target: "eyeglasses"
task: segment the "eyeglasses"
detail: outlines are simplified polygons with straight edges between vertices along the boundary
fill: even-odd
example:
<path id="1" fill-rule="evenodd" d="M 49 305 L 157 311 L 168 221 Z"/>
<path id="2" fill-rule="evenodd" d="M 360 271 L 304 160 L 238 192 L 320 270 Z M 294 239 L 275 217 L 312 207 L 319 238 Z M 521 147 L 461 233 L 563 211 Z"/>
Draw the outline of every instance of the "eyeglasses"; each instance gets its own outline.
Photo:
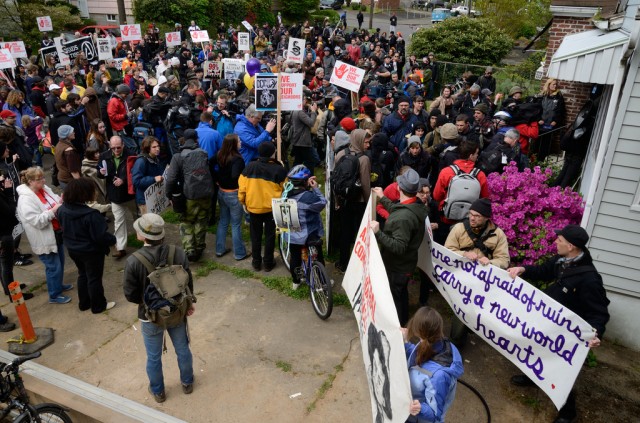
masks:
<path id="1" fill-rule="evenodd" d="M 123 148 L 122 146 L 112 146 L 111 149 L 114 150 L 119 150 Z"/>

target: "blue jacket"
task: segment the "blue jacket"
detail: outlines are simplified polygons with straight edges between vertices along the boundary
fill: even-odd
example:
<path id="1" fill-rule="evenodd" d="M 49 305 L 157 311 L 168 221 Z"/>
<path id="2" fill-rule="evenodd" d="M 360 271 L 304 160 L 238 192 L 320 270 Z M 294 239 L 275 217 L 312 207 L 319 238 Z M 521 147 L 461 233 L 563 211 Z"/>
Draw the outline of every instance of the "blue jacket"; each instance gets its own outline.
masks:
<path id="1" fill-rule="evenodd" d="M 200 122 L 198 127 L 196 131 L 198 135 L 198 143 L 200 147 L 208 153 L 208 158 L 210 159 L 215 156 L 220 149 L 222 145 L 223 140 L 219 132 L 211 127 L 208 123 L 204 122 Z"/>
<path id="2" fill-rule="evenodd" d="M 417 118 L 413 113 L 409 113 L 407 120 L 402 120 L 397 111 L 385 117 L 382 126 L 382 130 L 390 139 L 390 140 L 398 150 L 398 152 L 403 152 L 407 147 L 407 140 L 406 135 L 411 133 L 414 124 L 418 122 Z"/>
<path id="3" fill-rule="evenodd" d="M 219 133 L 223 140 L 225 136 L 234 132 L 234 127 L 235 123 L 233 117 L 227 117 L 218 110 L 214 110 L 212 114 L 214 119 L 215 124 L 215 128 Z"/>
<path id="4" fill-rule="evenodd" d="M 240 152 L 246 164 L 258 157 L 258 147 L 262 142 L 271 142 L 271 135 L 260 125 L 254 126 L 245 116 L 241 115 L 237 117 L 237 122 L 234 129 L 234 133 L 238 135 L 241 141 L 241 145 Z"/>
<path id="5" fill-rule="evenodd" d="M 155 177 L 163 174 L 166 164 L 161 164 L 157 159 L 153 160 L 147 156 L 139 156 L 137 159 L 131 171 L 132 178 L 132 182 L 135 188 L 136 194 L 136 204 L 145 204 L 144 192 L 145 192 L 147 188 L 155 183 Z"/>
<path id="6" fill-rule="evenodd" d="M 447 340 L 437 342 L 434 346 L 436 355 L 430 360 L 418 367 L 415 360 L 417 344 L 405 343 L 405 347 L 412 395 L 413 399 L 420 401 L 422 411 L 415 417 L 410 417 L 408 421 L 423 423 L 439 423 L 444 422 L 446 412 L 454 400 L 457 383 L 457 379 L 461 377 L 464 371 L 461 356 L 456 347 Z M 431 373 L 430 377 L 425 371 Z"/>
<path id="7" fill-rule="evenodd" d="M 290 243 L 297 245 L 305 245 L 309 236 L 313 234 L 320 238 L 324 235 L 322 220 L 320 213 L 325 208 L 327 201 L 321 191 L 317 188 L 310 190 L 296 190 L 292 196 L 288 196 L 288 198 L 296 201 L 298 209 L 298 218 L 302 231 L 296 232 L 291 231 L 290 236 Z"/>
<path id="8" fill-rule="evenodd" d="M 21 119 L 24 114 L 28 115 L 32 118 L 34 118 L 35 114 L 29 105 L 24 102 L 21 106 L 21 110 L 15 106 L 11 106 L 7 103 L 5 103 L 2 108 L 2 110 L 8 110 L 14 112 L 16 115 L 16 121 L 15 125 L 20 128 L 22 128 L 22 124 Z"/>

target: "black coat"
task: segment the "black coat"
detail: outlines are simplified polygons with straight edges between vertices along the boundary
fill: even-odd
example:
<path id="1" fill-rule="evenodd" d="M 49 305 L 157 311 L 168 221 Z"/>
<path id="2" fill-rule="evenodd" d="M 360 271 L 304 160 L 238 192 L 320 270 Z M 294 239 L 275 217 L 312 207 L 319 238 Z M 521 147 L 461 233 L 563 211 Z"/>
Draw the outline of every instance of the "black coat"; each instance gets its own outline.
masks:
<path id="1" fill-rule="evenodd" d="M 106 188 L 107 198 L 110 202 L 118 204 L 124 203 L 133 199 L 134 195 L 128 194 L 127 182 L 128 180 L 126 168 L 127 156 L 137 156 L 125 147 L 118 167 L 116 168 L 115 162 L 112 150 L 109 150 L 101 154 L 98 163 L 97 170 L 98 168 L 97 176 L 102 179 L 106 179 Z M 125 182 L 121 185 L 116 187 L 113 182 L 115 176 L 116 176 Z M 104 162 L 106 162 L 107 168 L 107 174 L 105 177 L 100 171 Z"/>
<path id="2" fill-rule="evenodd" d="M 98 253 L 107 255 L 109 252 L 109 247 L 117 242 L 114 235 L 108 232 L 108 227 L 105 219 L 97 210 L 84 205 L 65 203 L 58 209 L 57 217 L 63 229 L 63 237 L 66 248 L 70 251 L 82 254 Z"/>

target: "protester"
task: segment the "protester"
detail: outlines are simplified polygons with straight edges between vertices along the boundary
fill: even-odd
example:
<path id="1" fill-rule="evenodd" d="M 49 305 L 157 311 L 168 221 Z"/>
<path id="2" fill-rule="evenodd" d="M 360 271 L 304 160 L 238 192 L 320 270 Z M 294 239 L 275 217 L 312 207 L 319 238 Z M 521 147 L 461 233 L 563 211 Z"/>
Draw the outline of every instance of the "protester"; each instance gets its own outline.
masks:
<path id="1" fill-rule="evenodd" d="M 57 130 L 59 140 L 55 152 L 55 161 L 58 172 L 58 179 L 63 190 L 72 179 L 77 179 L 81 177 L 81 172 L 82 156 L 75 148 L 73 142 L 75 138 L 75 131 L 73 127 L 69 125 L 62 125 Z"/>
<path id="2" fill-rule="evenodd" d="M 245 161 L 246 165 L 258 156 L 258 148 L 262 143 L 271 142 L 272 138 L 270 134 L 276 127 L 276 119 L 271 118 L 264 129 L 259 123 L 262 119 L 263 113 L 256 110 L 254 105 L 250 105 L 246 110 L 244 116 L 241 115 L 237 117 L 237 122 L 234 129 L 234 133 L 237 134 L 241 141 L 241 146 L 240 151 Z"/>
<path id="3" fill-rule="evenodd" d="M 146 136 L 141 143 L 141 153 L 135 162 L 131 171 L 132 182 L 135 189 L 136 203 L 138 207 L 140 216 L 147 212 L 145 196 L 145 191 L 153 184 L 163 181 L 163 174 L 167 165 L 159 160 L 160 149 L 160 144 L 158 139 L 152 136 Z"/>

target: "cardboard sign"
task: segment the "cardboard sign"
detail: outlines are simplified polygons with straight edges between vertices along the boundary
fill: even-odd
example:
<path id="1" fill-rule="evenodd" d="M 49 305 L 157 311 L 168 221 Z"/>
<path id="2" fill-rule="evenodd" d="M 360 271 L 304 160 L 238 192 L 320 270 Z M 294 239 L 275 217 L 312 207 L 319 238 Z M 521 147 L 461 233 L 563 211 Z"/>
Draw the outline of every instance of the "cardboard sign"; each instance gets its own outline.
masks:
<path id="1" fill-rule="evenodd" d="M 239 51 L 250 51 L 250 34 L 245 32 L 239 32 L 238 35 L 238 47 Z"/>
<path id="2" fill-rule="evenodd" d="M 348 90 L 358 92 L 362 83 L 362 81 L 365 75 L 365 70 L 338 60 L 336 63 L 331 76 L 330 83 Z"/>
<path id="3" fill-rule="evenodd" d="M 121 37 L 122 41 L 133 41 L 142 40 L 142 35 L 141 30 L 139 24 L 128 24 L 126 25 L 120 25 Z"/>
<path id="4" fill-rule="evenodd" d="M 218 79 L 222 77 L 222 72 L 223 66 L 221 61 L 205 61 L 203 69 L 204 71 L 204 79 Z"/>
<path id="5" fill-rule="evenodd" d="M 98 38 L 97 40 L 98 60 L 105 60 L 113 58 L 110 39 L 108 38 Z"/>
<path id="6" fill-rule="evenodd" d="M 239 77 L 241 73 L 245 71 L 245 61 L 241 59 L 234 59 L 226 58 L 221 61 L 223 62 L 224 78 L 231 83 L 235 83 L 235 82 Z"/>
<path id="7" fill-rule="evenodd" d="M 87 36 L 70 41 L 63 44 L 62 47 L 63 52 L 69 57 L 70 61 L 74 61 L 81 51 L 89 62 L 99 59 L 98 53 L 91 37 Z"/>
<path id="8" fill-rule="evenodd" d="M 253 31 L 253 27 L 252 26 L 248 21 L 245 20 L 241 22 L 244 27 L 249 31 Z"/>
<path id="9" fill-rule="evenodd" d="M 145 201 L 147 208 L 147 213 L 151 213 L 160 214 L 170 206 L 170 201 L 166 194 L 166 184 L 164 178 L 161 182 L 157 182 L 147 188 L 144 193 Z"/>
<path id="10" fill-rule="evenodd" d="M 14 68 L 15 67 L 15 63 L 10 51 L 7 49 L 2 48 L 1 50 L 0 48 L 0 69 Z"/>
<path id="11" fill-rule="evenodd" d="M 191 31 L 190 34 L 193 43 L 194 42 L 202 43 L 205 42 L 209 42 L 210 40 L 208 33 L 206 30 L 201 30 L 199 31 Z"/>
<path id="12" fill-rule="evenodd" d="M 14 59 L 21 58 L 28 58 L 24 43 L 23 41 L 14 41 L 12 42 L 0 42 L 0 48 L 6 49 L 10 51 L 12 56 Z"/>
<path id="13" fill-rule="evenodd" d="M 165 34 L 166 46 L 168 47 L 179 46 L 181 43 L 181 36 L 180 32 L 168 32 Z"/>
<path id="14" fill-rule="evenodd" d="M 261 74 L 261 73 L 254 74 L 255 80 L 254 85 L 256 111 L 273 111 L 277 110 L 277 81 L 278 75 L 270 73 Z"/>
<path id="15" fill-rule="evenodd" d="M 296 38 L 290 38 L 286 57 L 287 61 L 291 61 L 293 62 L 302 64 L 304 59 L 304 54 L 305 40 Z"/>
<path id="16" fill-rule="evenodd" d="M 38 17 L 36 18 L 39 31 L 44 32 L 53 31 L 53 27 L 52 22 L 50 16 L 41 16 L 43 17 Z"/>
<path id="17" fill-rule="evenodd" d="M 427 230 L 419 252 L 418 266 L 430 276 L 435 285 L 454 311 L 455 315 L 481 338 L 513 363 L 546 393 L 558 409 L 565 403 L 589 350 L 587 342 L 595 337 L 595 330 L 581 318 L 521 278 L 512 279 L 506 271 L 492 265 L 483 266 L 467 259 L 432 241 L 430 227 L 427 219 Z"/>
<path id="18" fill-rule="evenodd" d="M 300 73 L 283 73 L 280 77 L 280 100 L 281 104 L 280 106 L 281 110 L 285 111 L 302 110 L 303 106 L 303 79 L 304 75 Z"/>
<path id="19" fill-rule="evenodd" d="M 403 339 L 387 276 L 375 236 L 369 226 L 374 208 L 371 197 L 359 228 L 354 248 L 343 281 L 343 287 L 351 303 L 353 312 L 357 320 L 365 368 L 370 390 L 373 422 L 405 422 L 409 414 L 409 405 L 412 398 Z"/>

